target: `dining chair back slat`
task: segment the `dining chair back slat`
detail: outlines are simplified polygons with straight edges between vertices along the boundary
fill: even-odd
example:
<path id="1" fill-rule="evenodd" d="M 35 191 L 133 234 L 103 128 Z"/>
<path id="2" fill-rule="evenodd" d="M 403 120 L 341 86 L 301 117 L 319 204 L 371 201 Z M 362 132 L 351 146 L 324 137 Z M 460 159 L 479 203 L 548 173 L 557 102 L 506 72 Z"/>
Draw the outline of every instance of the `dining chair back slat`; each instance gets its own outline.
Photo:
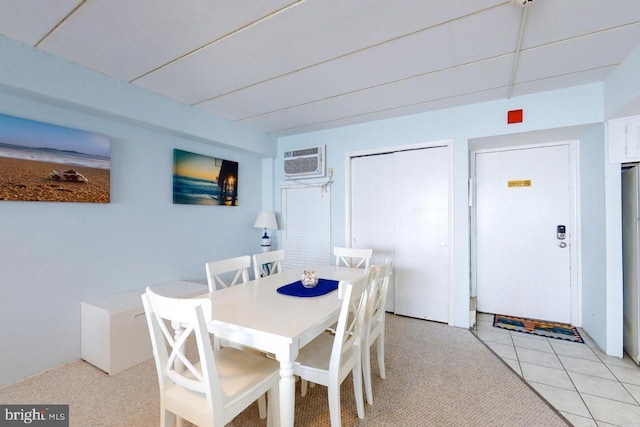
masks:
<path id="1" fill-rule="evenodd" d="M 354 248 L 338 247 L 334 247 L 335 265 L 338 266 L 344 266 L 354 268 L 365 268 L 369 267 L 371 257 L 373 253 L 373 249 Z"/>
<path id="2" fill-rule="evenodd" d="M 218 287 L 225 288 L 241 283 L 247 282 L 249 278 L 248 270 L 251 265 L 251 257 L 248 255 L 215 261 L 207 262 L 205 266 L 209 290 L 209 292 L 214 292 Z M 230 276 L 235 273 L 230 281 L 225 281 L 225 276 Z"/>
<path id="3" fill-rule="evenodd" d="M 282 262 L 284 259 L 284 250 L 277 250 L 253 254 L 253 262 L 254 276 L 256 279 L 278 273 L 282 271 Z"/>

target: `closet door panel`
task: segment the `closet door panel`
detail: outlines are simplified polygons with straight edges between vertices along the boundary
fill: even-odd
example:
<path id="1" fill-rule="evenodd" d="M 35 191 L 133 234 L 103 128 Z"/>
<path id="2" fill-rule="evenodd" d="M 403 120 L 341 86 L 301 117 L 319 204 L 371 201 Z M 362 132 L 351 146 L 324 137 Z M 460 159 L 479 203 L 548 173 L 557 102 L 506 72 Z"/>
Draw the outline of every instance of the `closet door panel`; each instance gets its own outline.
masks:
<path id="1" fill-rule="evenodd" d="M 393 201 L 394 179 L 394 153 L 357 157 L 351 159 L 351 237 L 346 246 L 357 248 L 373 248 L 372 264 L 383 263 L 388 256 L 393 262 L 394 258 L 394 205 Z M 393 276 L 390 285 L 386 307 L 386 311 L 394 311 Z"/>
<path id="2" fill-rule="evenodd" d="M 397 314 L 443 322 L 448 322 L 448 281 L 449 261 L 448 238 L 449 203 L 448 199 L 449 173 L 449 163 L 448 148 L 443 147 L 397 152 L 394 156 L 395 172 L 393 205 L 395 209 L 394 221 L 395 279 L 395 310 Z"/>

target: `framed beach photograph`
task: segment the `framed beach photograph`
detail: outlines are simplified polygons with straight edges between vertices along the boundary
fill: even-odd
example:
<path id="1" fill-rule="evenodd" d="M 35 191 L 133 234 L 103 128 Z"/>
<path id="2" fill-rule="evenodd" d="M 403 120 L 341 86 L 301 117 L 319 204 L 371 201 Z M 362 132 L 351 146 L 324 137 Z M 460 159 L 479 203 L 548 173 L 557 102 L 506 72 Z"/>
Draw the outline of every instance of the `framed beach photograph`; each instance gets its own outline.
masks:
<path id="1" fill-rule="evenodd" d="M 0 200 L 23 201 L 40 201 L 106 203 L 110 203 L 110 138 L 104 135 L 6 115 L 0 114 Z"/>
<path id="2" fill-rule="evenodd" d="M 230 161 L 180 150 L 174 148 L 173 186 L 173 204 L 217 205 L 238 206 L 238 162 Z"/>

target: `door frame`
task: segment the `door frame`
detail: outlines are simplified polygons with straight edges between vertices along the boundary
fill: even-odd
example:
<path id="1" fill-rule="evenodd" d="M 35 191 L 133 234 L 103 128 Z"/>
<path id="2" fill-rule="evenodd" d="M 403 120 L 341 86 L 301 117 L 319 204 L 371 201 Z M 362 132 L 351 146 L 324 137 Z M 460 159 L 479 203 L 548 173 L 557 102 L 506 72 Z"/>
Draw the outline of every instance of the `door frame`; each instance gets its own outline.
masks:
<path id="1" fill-rule="evenodd" d="M 638 323 L 638 296 L 637 292 L 640 292 L 637 259 L 640 254 L 640 240 L 638 236 L 638 227 L 637 220 L 639 207 L 640 177 L 640 163 L 636 162 L 626 163 L 621 166 L 621 192 L 623 203 L 621 210 L 622 212 L 622 229 L 621 229 L 623 272 L 623 349 L 635 361 L 640 359 L 639 349 L 640 345 L 640 323 Z M 635 192 L 630 192 L 624 178 L 625 170 L 634 170 L 634 180 Z M 630 218 L 625 214 L 627 210 L 624 205 L 624 199 L 628 200 L 631 199 L 636 203 L 635 210 Z M 635 227 L 634 234 L 629 234 L 626 225 L 629 222 L 635 223 Z M 629 302 L 629 297 L 632 292 L 629 291 L 629 287 L 635 288 L 636 294 L 632 295 L 636 301 Z M 626 250 L 631 245 L 631 252 L 636 258 L 630 260 Z M 628 306 L 629 303 L 633 306 L 631 309 L 636 311 L 628 314 Z M 625 320 L 630 314 L 634 315 L 630 323 Z M 636 268 L 628 267 L 630 261 Z M 628 283 L 632 278 L 635 279 L 632 283 Z M 629 272 L 630 268 L 636 270 Z M 633 277 L 628 277 L 630 273 Z"/>
<path id="2" fill-rule="evenodd" d="M 350 151 L 345 153 L 345 246 L 350 247 L 352 239 L 351 208 L 352 171 L 351 162 L 352 158 L 375 155 L 390 154 L 395 152 L 442 147 L 446 147 L 448 151 L 449 161 L 448 194 L 448 228 L 447 232 L 448 246 L 448 258 L 449 256 L 447 285 L 448 291 L 448 325 L 455 326 L 454 281 L 454 236 L 453 232 L 454 218 L 454 194 L 453 190 L 454 178 L 454 158 L 453 139 L 412 144 L 393 146 L 356 151 Z"/>
<path id="3" fill-rule="evenodd" d="M 476 154 L 556 146 L 565 145 L 569 148 L 569 158 L 570 212 L 570 216 L 573 222 L 570 236 L 571 240 L 570 269 L 570 312 L 571 324 L 578 327 L 582 326 L 582 289 L 580 273 L 581 269 L 580 261 L 581 243 L 580 201 L 578 189 L 580 188 L 579 177 L 579 146 L 578 139 L 544 143 L 501 146 L 496 148 L 476 149 L 470 151 L 469 162 L 469 185 L 470 227 L 470 296 L 477 297 L 477 238 L 476 197 Z M 517 139 L 516 134 L 513 139 Z"/>

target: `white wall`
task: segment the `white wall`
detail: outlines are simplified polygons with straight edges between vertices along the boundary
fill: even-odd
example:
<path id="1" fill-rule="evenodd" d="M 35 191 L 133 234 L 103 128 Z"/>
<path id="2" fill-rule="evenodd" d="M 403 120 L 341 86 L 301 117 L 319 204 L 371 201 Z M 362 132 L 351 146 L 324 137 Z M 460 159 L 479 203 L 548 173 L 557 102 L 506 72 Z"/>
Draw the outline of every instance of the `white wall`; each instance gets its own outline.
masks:
<path id="1" fill-rule="evenodd" d="M 42 54 L 4 43 L 0 37 L 0 113 L 104 134 L 111 137 L 111 204 L 0 201 L 0 367 L 0 386 L 46 369 L 61 365 L 80 357 L 80 300 L 179 279 L 205 278 L 204 263 L 209 260 L 258 252 L 261 232 L 252 227 L 257 213 L 263 206 L 262 158 L 270 143 L 265 137 L 212 118 L 215 129 L 197 112 L 189 122 L 166 117 L 171 111 L 184 112 L 188 107 L 151 94 L 124 90 L 115 93 L 102 85 L 107 77 Z M 174 148 L 239 162 L 239 207 L 181 205 L 172 205 L 172 172 Z M 31 66 L 38 68 L 28 73 L 47 94 L 36 93 L 28 80 L 21 79 L 16 69 L 27 69 Z M 119 106 L 127 112 L 131 107 L 144 113 L 132 121 L 122 115 Z M 143 122 L 144 115 L 166 118 L 164 125 Z M 58 69 L 46 83 L 48 69 Z M 70 91 L 69 100 L 60 88 Z"/>
<path id="2" fill-rule="evenodd" d="M 640 70 L 640 46 L 635 48 L 621 64 L 608 76 L 604 83 L 604 115 L 606 119 L 630 116 L 640 114 L 640 79 L 638 79 L 638 74 Z"/>
<path id="3" fill-rule="evenodd" d="M 581 212 L 580 224 L 581 228 L 581 249 L 580 272 L 582 287 L 581 299 L 582 303 L 582 326 L 602 349 L 606 349 L 606 336 L 607 317 L 606 300 L 606 265 L 604 261 L 606 256 L 606 230 L 604 176 L 605 159 L 604 132 L 604 125 L 600 124 L 589 132 L 582 136 L 579 148 L 579 193 Z"/>
<path id="4" fill-rule="evenodd" d="M 345 157 L 348 152 L 453 139 L 454 156 L 454 209 L 453 216 L 454 238 L 454 325 L 468 328 L 469 280 L 469 216 L 467 183 L 469 170 L 469 139 L 499 135 L 524 133 L 542 129 L 560 129 L 573 126 L 602 122 L 602 84 L 593 84 L 543 93 L 437 111 L 298 135 L 279 138 L 275 177 L 276 186 L 285 183 L 282 172 L 283 151 L 322 144 L 327 144 L 327 165 L 334 168 L 334 182 L 332 193 L 332 246 L 345 244 Z M 520 124 L 510 125 L 506 123 L 507 111 L 519 108 L 524 109 L 524 121 Z M 276 192 L 276 210 L 280 204 L 279 196 Z M 559 131 L 560 139 L 566 135 Z"/>

